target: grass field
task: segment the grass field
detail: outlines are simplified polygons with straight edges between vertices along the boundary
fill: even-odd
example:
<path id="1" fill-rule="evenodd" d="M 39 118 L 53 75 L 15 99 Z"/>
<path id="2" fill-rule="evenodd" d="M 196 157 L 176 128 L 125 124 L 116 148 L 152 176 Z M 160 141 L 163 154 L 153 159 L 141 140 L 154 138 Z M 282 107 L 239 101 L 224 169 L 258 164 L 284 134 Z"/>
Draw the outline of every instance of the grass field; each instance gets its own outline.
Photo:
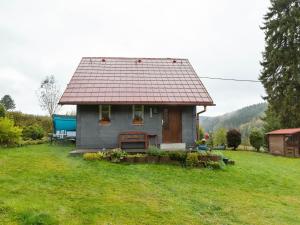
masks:
<path id="1" fill-rule="evenodd" d="M 107 162 L 92 162 L 68 156 L 69 147 L 41 145 L 10 149 L 0 149 L 0 224 L 39 224 L 34 222 L 40 221 L 46 224 L 173 224 L 252 224 L 271 225 L 300 224 L 300 159 L 293 159 L 252 152 L 225 152 L 225 154 L 236 161 L 236 165 L 228 167 L 222 171 L 215 171 L 207 169 L 184 169 L 180 167 L 168 165 L 130 165 L 114 164 Z"/>

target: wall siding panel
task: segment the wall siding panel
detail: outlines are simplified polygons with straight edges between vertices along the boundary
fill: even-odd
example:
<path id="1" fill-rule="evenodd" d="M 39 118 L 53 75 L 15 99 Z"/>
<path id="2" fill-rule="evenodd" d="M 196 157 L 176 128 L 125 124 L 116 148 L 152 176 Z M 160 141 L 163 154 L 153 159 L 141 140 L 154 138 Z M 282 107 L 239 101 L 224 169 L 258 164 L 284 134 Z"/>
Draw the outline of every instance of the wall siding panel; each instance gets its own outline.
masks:
<path id="1" fill-rule="evenodd" d="M 269 148 L 271 153 L 277 155 L 284 155 L 284 144 L 283 135 L 270 135 L 269 138 Z"/>
<path id="2" fill-rule="evenodd" d="M 145 106 L 144 111 L 144 125 L 132 125 L 132 105 L 111 105 L 111 123 L 108 125 L 99 125 L 99 109 L 98 105 L 77 105 L 77 131 L 76 148 L 115 148 L 118 144 L 118 135 L 120 132 L 131 131 L 142 131 L 157 134 L 158 136 L 158 143 L 161 143 L 162 139 L 162 107 L 158 105 L 158 113 L 153 113 L 150 119 L 150 106 Z M 184 106 L 182 110 L 182 140 L 188 145 L 192 145 L 196 137 L 196 106 Z"/>

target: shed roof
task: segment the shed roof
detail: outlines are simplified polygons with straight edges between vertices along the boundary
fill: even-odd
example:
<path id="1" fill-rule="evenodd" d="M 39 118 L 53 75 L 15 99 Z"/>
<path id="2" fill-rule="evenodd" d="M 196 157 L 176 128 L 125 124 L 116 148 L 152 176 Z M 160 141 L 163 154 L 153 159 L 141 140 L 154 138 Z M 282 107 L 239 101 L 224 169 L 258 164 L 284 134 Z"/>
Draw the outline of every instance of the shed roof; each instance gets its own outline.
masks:
<path id="1" fill-rule="evenodd" d="M 185 105 L 214 105 L 213 101 L 191 65 L 187 59 L 169 58 L 132 58 L 110 57 L 83 57 L 64 93 L 60 100 L 59 104 L 155 104 L 160 105 L 164 104 Z"/>
<path id="2" fill-rule="evenodd" d="M 267 133 L 268 134 L 289 134 L 289 135 L 293 134 L 298 133 L 300 132 L 300 128 L 292 128 L 288 129 L 285 129 L 275 130 L 271 132 Z"/>

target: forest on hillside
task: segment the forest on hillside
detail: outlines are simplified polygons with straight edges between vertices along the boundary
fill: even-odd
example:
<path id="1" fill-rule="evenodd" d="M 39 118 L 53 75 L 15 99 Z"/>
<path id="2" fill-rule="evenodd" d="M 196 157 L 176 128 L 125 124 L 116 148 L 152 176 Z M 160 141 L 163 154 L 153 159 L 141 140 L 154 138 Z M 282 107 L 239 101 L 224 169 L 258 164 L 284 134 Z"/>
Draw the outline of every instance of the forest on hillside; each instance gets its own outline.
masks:
<path id="1" fill-rule="evenodd" d="M 219 116 L 214 117 L 210 117 L 200 116 L 200 126 L 202 126 L 206 132 L 210 133 L 215 131 L 219 128 L 223 128 L 228 129 L 234 128 L 239 129 L 242 135 L 243 142 L 247 142 L 250 132 L 254 128 L 263 128 L 263 122 L 261 118 L 264 116 L 265 111 L 267 108 L 267 103 L 260 103 L 245 107 L 235 111 Z"/>

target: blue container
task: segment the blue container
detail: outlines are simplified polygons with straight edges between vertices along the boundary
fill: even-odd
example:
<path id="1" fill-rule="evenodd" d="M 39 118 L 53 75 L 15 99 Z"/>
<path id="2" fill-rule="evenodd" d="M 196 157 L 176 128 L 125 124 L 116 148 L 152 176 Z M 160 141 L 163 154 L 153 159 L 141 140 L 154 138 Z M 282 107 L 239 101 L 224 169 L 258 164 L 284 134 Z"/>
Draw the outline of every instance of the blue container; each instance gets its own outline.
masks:
<path id="1" fill-rule="evenodd" d="M 202 144 L 204 145 L 199 145 L 198 144 L 197 149 L 203 151 L 207 151 L 210 149 L 206 146 L 208 145 Z"/>
<path id="2" fill-rule="evenodd" d="M 64 132 L 72 131 L 76 131 L 76 116 L 72 116 L 58 115 L 54 114 L 53 117 L 53 123 L 54 133 L 57 133 L 57 131 L 66 131 Z"/>

